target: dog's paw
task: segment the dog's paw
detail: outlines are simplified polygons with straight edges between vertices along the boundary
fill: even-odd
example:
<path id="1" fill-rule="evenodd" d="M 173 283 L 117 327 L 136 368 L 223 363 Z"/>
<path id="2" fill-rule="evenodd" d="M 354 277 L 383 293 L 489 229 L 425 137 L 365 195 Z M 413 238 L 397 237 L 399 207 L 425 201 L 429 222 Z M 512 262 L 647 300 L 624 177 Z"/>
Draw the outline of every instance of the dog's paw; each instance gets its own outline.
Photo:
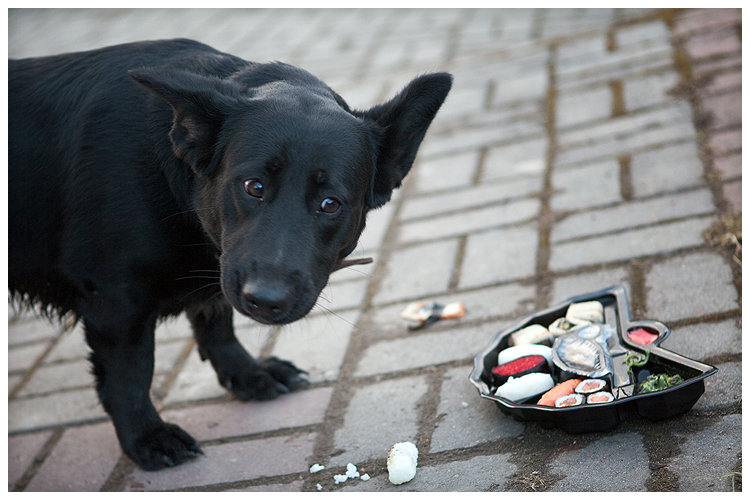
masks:
<path id="1" fill-rule="evenodd" d="M 125 450 L 129 457 L 138 465 L 145 470 L 153 471 L 178 465 L 203 453 L 194 439 L 177 425 L 164 423 L 146 432 L 138 438 Z"/>
<path id="2" fill-rule="evenodd" d="M 308 382 L 302 375 L 307 373 L 289 362 L 273 357 L 259 359 L 251 363 L 246 364 L 242 370 L 236 370 L 229 376 L 220 378 L 221 384 L 241 400 L 270 400 L 308 384 Z"/>

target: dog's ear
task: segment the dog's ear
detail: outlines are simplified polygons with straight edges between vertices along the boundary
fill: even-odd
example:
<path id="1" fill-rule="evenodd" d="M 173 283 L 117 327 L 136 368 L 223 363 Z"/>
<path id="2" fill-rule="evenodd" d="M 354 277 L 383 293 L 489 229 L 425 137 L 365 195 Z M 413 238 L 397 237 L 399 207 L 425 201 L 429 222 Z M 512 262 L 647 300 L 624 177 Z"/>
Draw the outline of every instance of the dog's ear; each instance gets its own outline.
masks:
<path id="1" fill-rule="evenodd" d="M 353 113 L 375 123 L 380 136 L 376 169 L 367 203 L 370 208 L 377 208 L 390 200 L 393 189 L 399 187 L 412 165 L 419 147 L 429 126 L 446 97 L 452 85 L 452 75 L 445 73 L 436 73 L 421 76 L 411 81 L 402 91 L 389 101 L 363 112 Z"/>
<path id="2" fill-rule="evenodd" d="M 199 75 L 182 70 L 157 68 L 147 68 L 128 71 L 130 75 L 141 85 L 171 105 L 174 111 L 172 128 L 169 134 L 175 156 L 187 163 L 198 173 L 209 175 L 216 167 L 220 158 L 220 152 L 217 147 L 217 141 L 223 120 L 233 105 L 236 106 L 238 99 L 238 89 L 229 82 L 218 78 Z"/>

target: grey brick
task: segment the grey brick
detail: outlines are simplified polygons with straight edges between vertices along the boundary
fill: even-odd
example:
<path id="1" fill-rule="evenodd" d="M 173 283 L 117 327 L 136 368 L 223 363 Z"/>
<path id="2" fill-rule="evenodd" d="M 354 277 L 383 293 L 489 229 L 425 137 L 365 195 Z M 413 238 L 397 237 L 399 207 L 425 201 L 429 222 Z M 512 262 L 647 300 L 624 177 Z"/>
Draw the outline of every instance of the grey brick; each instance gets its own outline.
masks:
<path id="1" fill-rule="evenodd" d="M 325 314 L 313 316 L 283 327 L 279 334 L 272 352 L 274 356 L 291 361 L 300 368 L 309 372 L 308 379 L 311 383 L 333 380 L 337 378 L 350 338 L 360 315 L 359 311 Z"/>
<path id="2" fill-rule="evenodd" d="M 434 466 L 418 466 L 416 476 L 410 481 L 400 485 L 394 485 L 389 482 L 387 473 L 381 474 L 367 481 L 357 481 L 351 484 L 347 482 L 344 491 L 362 492 L 367 491 L 390 492 L 412 492 L 416 491 L 453 492 L 503 491 L 505 482 L 509 479 L 516 470 L 516 466 L 511 462 L 511 453 L 498 453 L 486 456 L 480 456 L 464 460 L 458 460 Z M 483 471 L 479 475 L 476 471 Z"/>
<path id="3" fill-rule="evenodd" d="M 636 433 L 618 433 L 605 436 L 583 448 L 563 451 L 552 460 L 550 464 L 552 473 L 564 475 L 563 479 L 553 484 L 549 491 L 646 491 L 645 482 L 650 478 L 649 460 L 640 435 Z M 607 474 L 591 474 L 591 470 L 606 470 Z M 576 463 L 575 467 L 569 466 Z"/>
<path id="4" fill-rule="evenodd" d="M 646 23 L 626 25 L 614 31 L 615 42 L 619 50 L 626 48 L 635 48 L 640 49 L 651 46 L 668 46 L 670 43 L 670 35 L 669 30 L 663 21 L 659 20 Z"/>
<path id="5" fill-rule="evenodd" d="M 572 215 L 555 224 L 551 233 L 551 241 L 569 240 L 574 238 L 604 233 L 644 225 L 650 225 L 666 220 L 694 215 L 710 214 L 714 211 L 712 194 L 707 188 L 648 200 L 638 200 L 626 203 L 610 208 L 603 208 L 593 211 L 589 211 Z"/>
<path id="6" fill-rule="evenodd" d="M 646 196 L 660 193 L 671 190 L 705 185 L 703 168 L 695 142 L 687 142 L 677 145 L 664 147 L 633 155 L 630 165 L 633 190 L 634 196 Z"/>
<path id="7" fill-rule="evenodd" d="M 367 216 L 366 226 L 351 257 L 370 256 L 374 256 L 381 245 L 390 225 L 393 214 L 396 207 L 396 202 L 399 198 L 400 192 L 396 191 L 390 203 L 371 212 Z"/>
<path id="8" fill-rule="evenodd" d="M 16 482 L 20 480 L 26 471 L 32 464 L 36 456 L 51 436 L 51 431 L 37 433 L 20 435 L 16 436 L 8 436 L 8 490 L 11 491 Z"/>
<path id="9" fill-rule="evenodd" d="M 388 451 L 394 443 L 405 441 L 415 441 L 417 430 L 417 404 L 428 388 L 423 377 L 409 377 L 389 380 L 369 385 L 358 385 L 347 409 L 342 426 L 336 430 L 334 440 L 336 449 L 346 450 L 341 454 L 331 458 L 331 464 L 344 465 L 349 462 L 356 463 L 370 459 L 381 459 L 387 456 Z M 373 411 L 372 401 L 378 401 L 377 411 Z"/>
<path id="10" fill-rule="evenodd" d="M 592 292 L 620 284 L 624 284 L 628 297 L 632 297 L 630 286 L 628 282 L 628 274 L 627 269 L 619 267 L 617 268 L 585 273 L 578 273 L 568 276 L 555 279 L 552 290 L 551 296 L 550 305 L 557 303 L 577 295 Z"/>
<path id="11" fill-rule="evenodd" d="M 492 338 L 495 332 L 500 329 L 499 325 L 491 324 L 485 324 L 480 327 L 460 328 L 438 333 L 415 333 L 403 338 L 378 342 L 368 347 L 363 354 L 355 375 L 360 376 L 394 372 L 421 367 L 434 365 L 451 361 L 473 358 Z M 406 357 L 403 353 L 410 353 Z"/>
<path id="12" fill-rule="evenodd" d="M 562 92 L 557 95 L 555 102 L 555 125 L 560 128 L 576 125 L 581 123 L 609 118 L 612 113 L 612 93 L 609 85 L 605 84 L 588 88 L 578 89 L 568 92 Z"/>
<path id="13" fill-rule="evenodd" d="M 50 392 L 65 389 L 86 386 L 93 387 L 94 379 L 90 372 L 90 364 L 85 361 L 75 361 L 72 362 L 39 367 L 17 395 L 20 396 L 25 396 Z"/>
<path id="14" fill-rule="evenodd" d="M 332 388 L 319 388 L 290 393 L 269 401 L 233 401 L 166 411 L 162 413 L 162 419 L 179 425 L 199 441 L 203 441 L 239 436 L 319 423 L 323 420 L 332 392 Z"/>
<path id="15" fill-rule="evenodd" d="M 519 227 L 494 230 L 469 236 L 461 269 L 461 276 L 459 283 L 462 288 L 486 285 L 497 282 L 511 280 L 533 275 L 536 267 L 536 251 L 538 240 L 538 235 L 535 225 L 527 225 Z"/>
<path id="16" fill-rule="evenodd" d="M 429 159 L 420 159 L 417 163 L 414 171 L 410 176 L 417 176 L 410 179 L 417 192 L 425 192 L 449 189 L 453 189 L 470 186 L 476 170 L 478 161 L 478 151 L 470 151 L 469 152 Z"/>
<path id="17" fill-rule="evenodd" d="M 106 416 L 98 401 L 95 390 L 92 388 L 62 392 L 39 397 L 10 400 L 8 404 L 8 428 L 9 432 L 35 429 L 50 426 L 82 422 Z"/>
<path id="18" fill-rule="evenodd" d="M 676 98 L 668 94 L 669 91 L 674 89 L 681 79 L 675 71 L 670 71 L 652 75 L 632 77 L 623 81 L 623 95 L 626 109 L 630 111 L 636 110 L 676 100 Z"/>
<path id="19" fill-rule="evenodd" d="M 467 380 L 473 366 L 467 366 L 449 369 L 444 376 L 438 413 L 438 425 L 433 433 L 430 451 L 432 453 L 461 448 L 468 448 L 484 443 L 503 438 L 511 438 L 519 436 L 525 428 L 523 424 L 502 413 L 494 402 L 480 398 L 478 392 Z M 481 345 L 476 349 L 477 353 L 485 345 Z"/>
<path id="20" fill-rule="evenodd" d="M 117 463 L 122 453 L 113 427 L 110 422 L 101 424 L 67 429 L 24 491 L 99 491 Z"/>
<path id="21" fill-rule="evenodd" d="M 535 199 L 524 199 L 487 207 L 474 209 L 430 219 L 405 223 L 401 224 L 399 232 L 399 240 L 404 243 L 414 242 L 460 235 L 480 230 L 518 222 L 532 218 L 538 214 L 540 205 L 539 200 Z"/>
<path id="22" fill-rule="evenodd" d="M 408 298 L 444 292 L 448 286 L 458 245 L 456 240 L 446 240 L 414 246 L 394 252 L 387 262 L 385 275 L 375 296 L 374 300 L 376 304 Z M 430 266 L 424 266 L 425 262 L 429 262 Z"/>
<path id="23" fill-rule="evenodd" d="M 330 314 L 329 311 L 339 311 L 362 306 L 368 286 L 368 280 L 359 279 L 338 283 L 329 283 L 322 291 L 311 313 L 315 313 Z"/>
<path id="24" fill-rule="evenodd" d="M 136 470 L 125 478 L 124 491 L 156 491 L 254 479 L 264 477 L 306 472 L 309 466 L 305 460 L 312 452 L 315 434 L 311 433 L 297 436 L 282 436 L 208 446 L 202 446 L 205 455 L 177 467 L 155 472 Z M 270 456 L 279 458 L 269 461 Z"/>
<path id="25" fill-rule="evenodd" d="M 726 476 L 733 472 L 741 474 L 741 470 L 735 468 L 742 449 L 741 431 L 742 427 L 742 414 L 726 415 L 713 425 L 702 431 L 696 432 L 678 432 L 685 439 L 681 447 L 681 453 L 672 460 L 669 465 L 669 470 L 679 477 L 679 491 L 732 491 L 731 479 Z"/>
<path id="26" fill-rule="evenodd" d="M 555 271 L 586 265 L 611 262 L 621 260 L 660 254 L 682 248 L 689 248 L 703 244 L 702 233 L 711 223 L 711 217 L 702 217 L 683 221 L 670 223 L 593 238 L 556 244 L 552 248 L 550 260 L 550 268 Z"/>
<path id="27" fill-rule="evenodd" d="M 622 200 L 619 175 L 619 165 L 614 159 L 606 160 L 574 168 L 555 169 L 552 174 L 552 185 L 555 190 L 550 201 L 550 205 L 553 210 L 566 210 L 588 208 L 618 202 Z"/>
<path id="28" fill-rule="evenodd" d="M 738 307 L 736 290 L 733 282 L 731 269 L 722 257 L 708 252 L 673 258 L 653 266 L 646 279 L 647 293 L 647 311 L 651 316 L 667 321 L 700 316 L 732 309 Z"/>
<path id="29" fill-rule="evenodd" d="M 460 188 L 449 183 L 449 189 L 433 195 L 412 198 L 405 200 L 400 213 L 401 220 L 406 221 L 417 218 L 448 214 L 461 210 L 504 201 L 530 195 L 542 189 L 542 179 L 538 177 L 505 180 L 501 182 L 485 182 L 478 186 L 469 188 Z"/>
<path id="30" fill-rule="evenodd" d="M 8 325 L 8 345 L 13 346 L 21 344 L 43 340 L 50 340 L 56 337 L 59 333 L 61 329 L 61 325 L 55 322 L 51 322 L 45 319 L 31 319 L 33 320 L 19 321 Z"/>
<path id="31" fill-rule="evenodd" d="M 741 403 L 742 399 L 742 366 L 740 362 L 728 362 L 724 363 L 719 363 L 715 365 L 718 370 L 714 375 L 704 379 L 705 389 L 704 393 L 693 407 L 696 410 L 709 412 L 726 408 Z"/>
<path id="32" fill-rule="evenodd" d="M 737 320 L 731 319 L 714 323 L 703 323 L 673 328 L 668 338 L 663 342 L 661 346 L 691 358 L 700 360 L 715 356 L 737 353 L 741 352 L 742 332 Z"/>
<path id="33" fill-rule="evenodd" d="M 34 344 L 16 347 L 8 347 L 8 372 L 28 370 L 44 353 L 48 346 L 47 342 L 39 342 Z"/>
<path id="34" fill-rule="evenodd" d="M 50 352 L 45 358 L 45 362 L 50 363 L 50 362 L 65 361 L 84 358 L 88 355 L 89 349 L 86 343 L 84 331 L 82 325 L 78 324 L 74 329 L 64 332 L 56 344 Z"/>
<path id="35" fill-rule="evenodd" d="M 482 180 L 505 179 L 520 176 L 532 177 L 541 179 L 546 165 L 547 143 L 545 139 L 535 138 L 511 144 L 489 148 L 485 162 Z"/>

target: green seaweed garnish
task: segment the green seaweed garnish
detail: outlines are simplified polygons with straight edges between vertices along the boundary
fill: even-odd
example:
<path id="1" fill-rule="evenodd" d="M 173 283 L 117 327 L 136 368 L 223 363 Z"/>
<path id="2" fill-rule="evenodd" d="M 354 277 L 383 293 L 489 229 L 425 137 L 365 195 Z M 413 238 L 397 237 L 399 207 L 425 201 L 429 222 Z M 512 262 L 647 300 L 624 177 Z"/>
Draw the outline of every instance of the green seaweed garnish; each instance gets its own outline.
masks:
<path id="1" fill-rule="evenodd" d="M 627 372 L 632 376 L 633 374 L 633 367 L 643 367 L 649 361 L 650 351 L 646 351 L 645 356 L 641 360 L 641 355 L 637 353 L 633 352 L 628 353 L 623 360 L 623 364 L 627 364 L 628 366 Z"/>
<path id="2" fill-rule="evenodd" d="M 670 375 L 663 373 L 661 374 L 654 374 L 650 375 L 639 385 L 638 390 L 639 393 L 648 393 L 663 390 L 677 385 L 685 381 L 679 374 Z"/>

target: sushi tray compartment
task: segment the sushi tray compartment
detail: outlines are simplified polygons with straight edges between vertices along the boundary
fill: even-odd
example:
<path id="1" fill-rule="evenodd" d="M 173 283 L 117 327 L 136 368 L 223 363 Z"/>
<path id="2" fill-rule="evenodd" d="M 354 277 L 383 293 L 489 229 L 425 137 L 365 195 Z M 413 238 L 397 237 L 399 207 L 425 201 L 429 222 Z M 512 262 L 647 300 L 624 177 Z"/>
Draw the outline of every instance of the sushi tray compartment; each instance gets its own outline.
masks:
<path id="1" fill-rule="evenodd" d="M 470 379 L 481 397 L 495 402 L 502 412 L 520 421 L 535 421 L 545 427 L 558 427 L 570 433 L 599 432 L 611 430 L 628 417 L 638 416 L 653 420 L 666 419 L 688 411 L 704 392 L 704 379 L 717 372 L 717 368 L 688 358 L 659 346 L 671 333 L 667 326 L 657 321 L 631 321 L 625 287 L 618 285 L 603 290 L 573 297 L 547 309 L 529 315 L 512 327 L 497 333 L 490 343 L 476 356 Z"/>

